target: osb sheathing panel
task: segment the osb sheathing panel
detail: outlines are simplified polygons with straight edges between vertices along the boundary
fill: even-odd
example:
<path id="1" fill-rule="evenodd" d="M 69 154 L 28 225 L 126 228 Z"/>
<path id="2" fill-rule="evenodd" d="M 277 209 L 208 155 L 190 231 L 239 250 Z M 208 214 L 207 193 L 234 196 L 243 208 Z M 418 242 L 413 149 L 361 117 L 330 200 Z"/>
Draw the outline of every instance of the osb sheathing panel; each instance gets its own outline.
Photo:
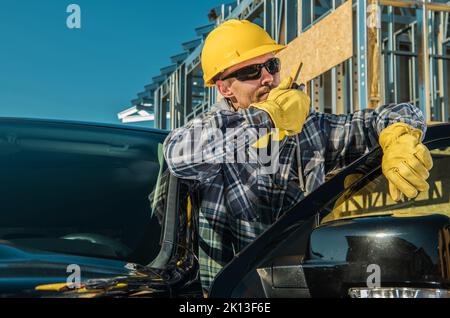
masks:
<path id="1" fill-rule="evenodd" d="M 295 71 L 300 62 L 304 63 L 297 83 L 305 83 L 346 60 L 351 57 L 353 53 L 352 18 L 352 12 L 351 1 L 348 1 L 333 12 L 289 43 L 287 48 L 276 55 L 282 60 L 281 77 L 282 79 L 289 75 L 294 76 Z"/>

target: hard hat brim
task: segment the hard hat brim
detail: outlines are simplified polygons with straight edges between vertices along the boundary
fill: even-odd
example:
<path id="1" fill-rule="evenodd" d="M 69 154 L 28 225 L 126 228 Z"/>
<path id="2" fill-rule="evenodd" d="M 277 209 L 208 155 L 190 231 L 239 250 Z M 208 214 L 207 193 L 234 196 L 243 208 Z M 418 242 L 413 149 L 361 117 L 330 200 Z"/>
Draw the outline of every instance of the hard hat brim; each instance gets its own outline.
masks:
<path id="1" fill-rule="evenodd" d="M 260 56 L 269 53 L 273 52 L 274 54 L 286 48 L 286 45 L 272 44 L 263 45 L 256 48 L 252 50 L 248 51 L 241 55 L 228 61 L 224 64 L 218 66 L 216 71 L 209 79 L 205 79 L 205 87 L 211 87 L 215 85 L 213 80 L 216 76 L 224 71 L 228 68 L 243 62 Z"/>

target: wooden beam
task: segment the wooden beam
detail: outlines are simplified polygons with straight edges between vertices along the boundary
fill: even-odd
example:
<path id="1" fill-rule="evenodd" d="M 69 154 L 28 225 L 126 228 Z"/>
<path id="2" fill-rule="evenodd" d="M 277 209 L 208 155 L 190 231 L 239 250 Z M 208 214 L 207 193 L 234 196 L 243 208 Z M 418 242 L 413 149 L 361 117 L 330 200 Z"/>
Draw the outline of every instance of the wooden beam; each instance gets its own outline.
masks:
<path id="1" fill-rule="evenodd" d="M 381 103 L 380 84 L 380 69 L 381 61 L 380 42 L 379 44 L 380 36 L 380 31 L 378 23 L 382 24 L 381 21 L 377 21 L 378 17 L 382 15 L 379 13 L 380 7 L 376 6 L 377 0 L 368 0 L 368 5 L 375 5 L 370 7 L 375 8 L 375 12 L 370 12 L 373 19 L 369 24 L 367 29 L 368 35 L 368 61 L 367 65 L 368 71 L 368 86 L 369 108 L 374 108 L 378 107 Z"/>
<path id="2" fill-rule="evenodd" d="M 292 74 L 300 62 L 304 64 L 298 83 L 304 83 L 322 74 L 351 57 L 353 53 L 353 47 L 352 8 L 351 1 L 348 1 L 336 9 L 336 10 L 291 41 L 286 49 L 276 55 L 282 60 L 281 79 Z"/>
<path id="3" fill-rule="evenodd" d="M 404 8 L 413 8 L 420 7 L 424 5 L 425 5 L 426 9 L 428 10 L 435 11 L 450 12 L 450 5 L 442 3 L 424 3 L 420 1 L 406 0 L 379 0 L 380 5 L 397 7 Z"/>

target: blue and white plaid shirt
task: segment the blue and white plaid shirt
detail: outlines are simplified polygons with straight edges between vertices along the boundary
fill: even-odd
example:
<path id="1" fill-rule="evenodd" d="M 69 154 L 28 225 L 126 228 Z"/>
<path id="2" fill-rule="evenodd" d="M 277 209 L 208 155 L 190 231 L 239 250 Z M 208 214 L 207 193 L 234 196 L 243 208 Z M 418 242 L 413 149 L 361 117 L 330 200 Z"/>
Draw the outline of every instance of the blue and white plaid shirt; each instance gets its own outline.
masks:
<path id="1" fill-rule="evenodd" d="M 325 182 L 325 175 L 334 170 L 343 168 L 373 148 L 378 146 L 378 136 L 384 128 L 396 122 L 404 122 L 425 132 L 426 126 L 423 115 L 419 109 L 407 103 L 386 105 L 373 109 L 368 109 L 345 115 L 319 113 L 312 108 L 300 135 L 287 137 L 281 142 L 279 154 L 279 169 L 273 174 L 258 173 L 259 163 L 239 163 L 222 160 L 226 156 L 243 150 L 220 148 L 214 139 L 195 136 L 194 131 L 200 122 L 203 128 L 220 129 L 227 140 L 227 128 L 234 128 L 234 135 L 246 134 L 251 136 L 246 145 L 253 143 L 258 136 L 253 132 L 261 128 L 272 129 L 273 125 L 267 113 L 254 107 L 234 111 L 224 100 L 214 105 L 211 110 L 190 122 L 183 127 L 173 130 L 164 142 L 164 155 L 170 171 L 179 178 L 194 180 L 200 198 L 198 215 L 200 276 L 203 288 L 208 291 L 213 280 L 223 266 L 232 260 L 233 256 L 254 240 L 265 230 L 283 213 Z M 202 152 L 208 160 L 200 162 L 193 157 Z M 299 186 L 299 170 L 303 174 L 304 192 Z M 181 148 L 194 150 L 187 153 L 179 153 Z M 297 154 L 297 136 L 299 140 L 301 153 Z M 300 157 L 301 169 L 298 169 L 298 161 Z"/>

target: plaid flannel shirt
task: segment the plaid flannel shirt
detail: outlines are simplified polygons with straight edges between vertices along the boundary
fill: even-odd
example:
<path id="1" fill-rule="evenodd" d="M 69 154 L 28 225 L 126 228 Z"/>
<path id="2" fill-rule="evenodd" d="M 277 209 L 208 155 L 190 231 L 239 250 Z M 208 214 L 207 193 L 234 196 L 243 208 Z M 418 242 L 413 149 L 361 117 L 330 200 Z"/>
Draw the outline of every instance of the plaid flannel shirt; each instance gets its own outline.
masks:
<path id="1" fill-rule="evenodd" d="M 259 163 L 233 163 L 223 162 L 223 158 L 237 153 L 243 149 L 220 148 L 215 141 L 203 135 L 199 138 L 193 132 L 200 122 L 203 128 L 216 128 L 222 131 L 227 140 L 227 128 L 235 128 L 234 133 L 250 135 L 247 146 L 255 141 L 260 135 L 255 131 L 261 128 L 272 129 L 273 125 L 267 113 L 254 107 L 235 111 L 223 100 L 213 106 L 210 111 L 191 121 L 183 127 L 173 130 L 166 139 L 164 145 L 164 155 L 171 173 L 180 178 L 192 180 L 199 198 L 198 224 L 200 276 L 203 288 L 208 291 L 213 280 L 223 266 L 232 260 L 233 256 L 254 240 L 283 213 L 301 200 L 309 193 L 325 182 L 326 174 L 336 169 L 343 168 L 373 148 L 377 146 L 379 133 L 386 127 L 395 122 L 404 122 L 425 132 L 426 126 L 423 115 L 419 109 L 407 103 L 384 105 L 374 109 L 367 109 L 344 115 L 339 115 L 317 112 L 312 108 L 300 134 L 286 138 L 281 142 L 279 154 L 279 169 L 273 174 L 258 173 Z M 194 160 L 194 154 L 203 153 L 208 160 L 200 162 Z M 299 187 L 299 171 L 303 174 L 305 185 L 303 192 Z M 190 147 L 191 153 L 180 153 L 180 146 Z M 299 137 L 301 151 L 298 157 L 296 137 Z M 163 193 L 154 200 L 163 200 Z M 300 158 L 301 167 L 300 171 L 297 158 Z"/>

